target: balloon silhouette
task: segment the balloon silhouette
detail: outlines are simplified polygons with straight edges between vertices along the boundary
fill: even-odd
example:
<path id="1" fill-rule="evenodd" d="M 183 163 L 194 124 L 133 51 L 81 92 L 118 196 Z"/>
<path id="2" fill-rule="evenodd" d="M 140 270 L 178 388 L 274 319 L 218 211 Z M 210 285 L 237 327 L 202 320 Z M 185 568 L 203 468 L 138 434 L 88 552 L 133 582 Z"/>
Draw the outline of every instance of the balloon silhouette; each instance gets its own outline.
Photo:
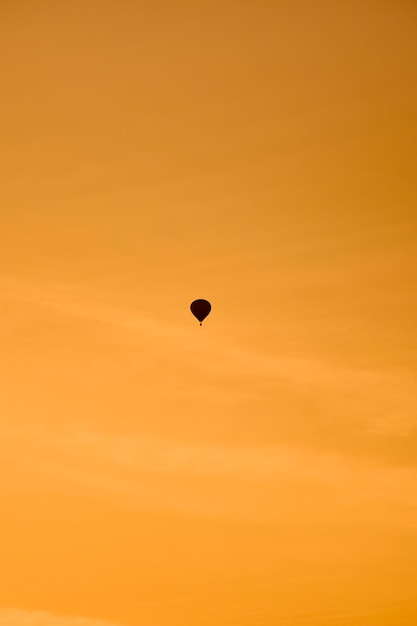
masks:
<path id="1" fill-rule="evenodd" d="M 200 323 L 200 327 L 202 325 L 202 321 L 207 317 L 211 310 L 211 304 L 207 300 L 201 299 L 197 299 L 191 303 L 190 309 L 192 313 L 197 319 Z"/>

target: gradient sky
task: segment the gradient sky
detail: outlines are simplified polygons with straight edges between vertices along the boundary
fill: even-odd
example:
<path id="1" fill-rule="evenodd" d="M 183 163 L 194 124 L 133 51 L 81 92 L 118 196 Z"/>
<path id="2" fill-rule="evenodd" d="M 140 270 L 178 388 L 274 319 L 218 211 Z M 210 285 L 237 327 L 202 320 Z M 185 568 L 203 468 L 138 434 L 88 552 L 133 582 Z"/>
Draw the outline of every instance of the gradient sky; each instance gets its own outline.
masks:
<path id="1" fill-rule="evenodd" d="M 410 0 L 377 0 L 220 2 L 0 1 L 1 114 L 0 119 L 0 503 L 0 626 L 414 626 L 417 622 L 417 318 L 417 5 Z M 201 329 L 189 311 L 191 300 L 209 298 L 214 308 Z"/>

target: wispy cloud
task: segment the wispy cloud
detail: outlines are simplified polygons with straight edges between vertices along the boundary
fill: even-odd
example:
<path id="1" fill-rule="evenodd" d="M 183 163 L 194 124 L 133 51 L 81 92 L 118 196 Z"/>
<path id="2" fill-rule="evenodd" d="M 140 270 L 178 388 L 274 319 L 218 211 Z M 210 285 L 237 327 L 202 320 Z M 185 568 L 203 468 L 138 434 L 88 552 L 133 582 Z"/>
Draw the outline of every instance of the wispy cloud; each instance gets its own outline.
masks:
<path id="1" fill-rule="evenodd" d="M 313 520 L 317 502 L 321 501 L 320 511 L 333 509 L 341 520 L 348 511 L 351 518 L 362 518 L 362 503 L 367 514 L 378 518 L 382 509 L 386 520 L 394 519 L 402 524 L 413 524 L 416 512 L 415 485 L 417 480 L 414 463 L 392 463 L 392 455 L 401 460 L 415 440 L 415 416 L 410 410 L 413 396 L 412 382 L 378 371 L 354 369 L 317 359 L 305 359 L 268 355 L 232 345 L 215 333 L 195 339 L 195 329 L 151 319 L 134 312 L 101 304 L 80 289 L 47 284 L 28 285 L 20 280 L 2 277 L 2 296 L 59 315 L 85 322 L 92 321 L 121 342 L 144 342 L 175 355 L 175 364 L 198 365 L 206 373 L 215 375 L 210 384 L 217 386 L 215 395 L 222 397 L 220 381 L 227 381 L 227 393 L 236 388 L 246 401 L 254 393 L 257 401 L 250 411 L 273 417 L 275 422 L 280 421 L 279 436 L 267 445 L 256 442 L 252 445 L 202 443 L 171 436 L 159 437 L 137 430 L 126 435 L 122 426 L 109 434 L 102 432 L 98 423 L 92 426 L 77 422 L 76 414 L 67 426 L 48 428 L 27 424 L 21 429 L 5 425 L 1 434 L 2 457 L 8 468 L 24 466 L 26 485 L 37 475 L 44 490 L 60 490 L 63 485 L 75 485 L 83 491 L 140 507 L 144 505 L 206 516 L 265 523 L 284 519 L 287 510 Z M 279 397 L 289 391 L 297 398 L 308 398 L 302 413 L 292 412 L 290 396 L 284 407 L 279 406 Z M 7 488 L 19 488 L 19 472 Z M 193 390 L 188 387 L 183 391 L 192 397 Z M 168 394 L 178 393 L 175 383 Z"/>
<path id="2" fill-rule="evenodd" d="M 164 322 L 144 316 L 141 311 L 132 311 L 102 303 L 80 288 L 50 283 L 28 284 L 21 280 L 4 276 L 0 278 L 2 297 L 25 303 L 47 313 L 78 321 L 82 324 L 94 322 L 94 332 L 102 335 L 103 344 L 110 338 L 134 354 L 136 363 L 138 346 L 145 347 L 148 362 L 169 356 L 171 369 L 203 372 L 197 391 L 188 378 L 175 385 L 161 379 L 162 371 L 147 381 L 147 389 L 142 393 L 159 395 L 162 384 L 166 395 L 173 400 L 185 396 L 191 400 L 196 395 L 210 403 L 214 397 L 225 406 L 254 403 L 253 410 L 264 415 L 274 415 L 274 422 L 280 424 L 281 440 L 291 444 L 303 443 L 305 431 L 312 445 L 343 450 L 354 455 L 368 454 L 395 463 L 413 464 L 409 449 L 415 439 L 417 428 L 415 413 L 415 380 L 411 373 L 384 371 L 373 368 L 350 367 L 343 363 L 317 357 L 314 353 L 307 358 L 294 357 L 285 353 L 274 355 L 263 353 L 248 347 L 237 347 L 216 331 L 200 334 L 196 342 L 194 327 Z M 390 446 L 390 436 L 395 438 L 394 445 Z M 304 422 L 303 428 L 299 427 L 300 420 Z"/>
<path id="3" fill-rule="evenodd" d="M 122 626 L 122 624 L 99 619 L 93 619 L 77 616 L 62 616 L 48 612 L 34 611 L 16 608 L 0 608 L 0 626 Z"/>
<path id="4" fill-rule="evenodd" d="M 263 523 L 282 522 L 298 513 L 301 519 L 314 520 L 317 502 L 320 520 L 326 510 L 341 519 L 348 513 L 352 522 L 371 517 L 379 518 L 383 510 L 385 521 L 414 526 L 417 513 L 417 501 L 415 496 L 416 470 L 383 467 L 367 462 L 286 446 L 241 447 L 185 444 L 162 439 L 136 436 L 122 437 L 79 429 L 71 431 L 38 429 L 31 431 L 5 430 L 1 432 L 3 462 L 8 462 L 11 467 L 25 465 L 28 476 L 24 478 L 26 487 L 32 480 L 31 488 L 53 491 L 75 486 L 78 492 L 97 496 L 131 506 L 151 506 L 161 510 L 174 510 L 197 515 Z M 3 479 L 6 488 L 19 488 L 19 478 L 15 476 L 12 487 Z"/>
<path id="5" fill-rule="evenodd" d="M 145 316 L 139 311 L 134 312 L 95 301 L 79 287 L 48 283 L 36 285 L 26 283 L 13 277 L 1 276 L 0 281 L 3 298 L 10 298 L 67 316 L 83 320 L 96 322 L 119 331 L 129 333 L 129 341 L 138 338 L 153 342 L 156 338 L 165 339 L 168 351 L 171 343 L 180 344 L 183 348 L 181 352 L 184 357 L 194 352 L 200 352 L 203 346 L 205 352 L 221 358 L 214 363 L 217 372 L 226 369 L 230 372 L 231 365 L 237 366 L 239 375 L 278 376 L 288 380 L 300 383 L 329 384 L 352 389 L 352 385 L 385 385 L 392 376 L 376 369 L 350 368 L 337 363 L 315 358 L 295 358 L 284 355 L 272 355 L 234 346 L 219 336 L 200 339 L 197 346 L 192 340 L 195 336 L 195 328 L 191 330 L 177 324 L 171 324 Z M 210 363 L 205 361 L 205 367 L 210 368 Z M 183 341 L 188 340 L 186 349 Z"/>

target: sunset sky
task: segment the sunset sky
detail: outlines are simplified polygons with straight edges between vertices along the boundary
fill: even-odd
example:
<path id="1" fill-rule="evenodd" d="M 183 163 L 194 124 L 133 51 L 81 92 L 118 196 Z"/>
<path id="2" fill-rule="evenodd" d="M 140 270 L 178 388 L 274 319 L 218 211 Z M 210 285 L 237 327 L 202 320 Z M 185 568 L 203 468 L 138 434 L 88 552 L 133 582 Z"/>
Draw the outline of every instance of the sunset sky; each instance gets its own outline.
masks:
<path id="1" fill-rule="evenodd" d="M 39 0 L 0 0 L 0 626 L 413 626 L 417 625 L 417 6 L 413 0 L 185 1 Z M 196 297 L 211 300 L 213 310 L 201 328 L 188 308 Z"/>

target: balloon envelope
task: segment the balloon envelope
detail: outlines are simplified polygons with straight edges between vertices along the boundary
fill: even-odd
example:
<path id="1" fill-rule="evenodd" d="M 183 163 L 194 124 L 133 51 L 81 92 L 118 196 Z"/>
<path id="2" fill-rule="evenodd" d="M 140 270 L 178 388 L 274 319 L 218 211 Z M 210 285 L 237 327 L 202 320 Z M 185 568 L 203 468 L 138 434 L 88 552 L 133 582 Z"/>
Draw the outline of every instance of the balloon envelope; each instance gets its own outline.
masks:
<path id="1" fill-rule="evenodd" d="M 197 318 L 201 325 L 202 321 L 207 317 L 211 310 L 211 304 L 207 300 L 201 299 L 197 299 L 191 303 L 190 309 L 194 316 Z"/>

